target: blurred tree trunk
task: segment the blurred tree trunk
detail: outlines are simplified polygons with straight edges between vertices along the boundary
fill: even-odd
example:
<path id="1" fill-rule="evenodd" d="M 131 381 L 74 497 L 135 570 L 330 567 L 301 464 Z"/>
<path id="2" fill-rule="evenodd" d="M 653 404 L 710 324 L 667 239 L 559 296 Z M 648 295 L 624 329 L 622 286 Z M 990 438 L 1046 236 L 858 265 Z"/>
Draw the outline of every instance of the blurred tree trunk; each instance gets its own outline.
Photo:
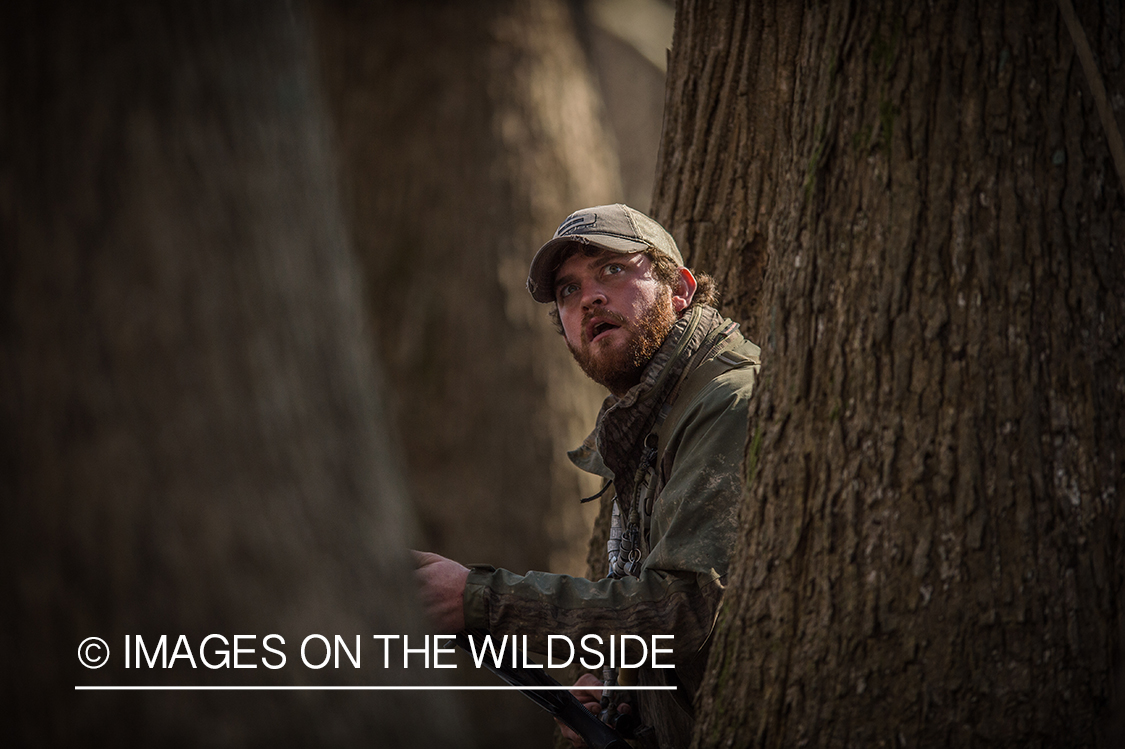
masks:
<path id="1" fill-rule="evenodd" d="M 414 632 L 417 621 L 405 545 L 414 531 L 392 456 L 354 260 L 346 244 L 321 111 L 308 70 L 306 24 L 282 3 L 192 5 L 132 2 L 97 9 L 81 4 L 9 4 L 4 14 L 0 87 L 5 109 L 0 205 L 3 232 L 3 288 L 4 550 L 14 589 L 4 608 L 5 662 L 14 725 L 5 732 L 21 745 L 448 745 L 457 743 L 458 723 L 449 701 L 434 693 L 334 694 L 74 693 L 73 685 L 369 683 L 432 682 L 434 671 L 380 669 L 369 634 Z M 161 634 L 186 635 L 195 652 L 210 633 L 255 635 L 252 670 L 190 668 L 124 670 L 125 635 L 143 635 L 151 648 Z M 361 669 L 311 671 L 300 664 L 300 639 L 314 633 L 364 638 Z M 110 646 L 110 666 L 90 672 L 74 660 L 76 647 L 85 636 L 102 636 Z M 276 672 L 262 668 L 263 636 L 283 634 L 288 665 Z"/>
<path id="2" fill-rule="evenodd" d="M 425 546 L 457 559 L 490 563 L 520 571 L 535 569 L 581 574 L 595 507 L 577 503 L 599 485 L 573 468 L 564 454 L 588 433 L 604 393 L 582 375 L 547 317 L 548 307 L 533 302 L 524 285 L 531 256 L 570 211 L 618 199 L 617 161 L 598 118 L 600 105 L 565 2 L 499 0 L 475 3 L 318 3 L 317 39 L 340 147 L 341 173 L 352 230 L 369 283 L 372 319 L 388 370 L 389 387 L 410 489 L 419 509 Z M 485 746 L 542 745 L 553 724 L 520 695 L 481 694 L 474 710 Z"/>
<path id="3" fill-rule="evenodd" d="M 667 52 L 671 45 L 674 22 L 672 5 L 662 0 L 585 0 L 572 5 L 579 10 L 579 34 L 597 79 L 604 103 L 605 121 L 612 135 L 620 167 L 623 202 L 645 213 L 650 211 L 657 155 L 662 133 Z"/>
<path id="4" fill-rule="evenodd" d="M 655 216 L 670 223 L 694 265 L 715 269 L 728 288 L 727 306 L 765 347 L 762 381 L 752 414 L 741 544 L 700 704 L 697 746 L 1114 746 L 1109 705 L 1120 700 L 1114 678 L 1120 664 L 1125 422 L 1125 193 L 1074 45 L 1054 3 L 949 3 L 682 3 L 679 9 Z M 1081 3 L 1077 10 L 1121 121 L 1123 20 L 1118 4 Z"/>
<path id="5" fill-rule="evenodd" d="M 373 319 L 387 364 L 394 410 L 403 438 L 409 483 L 420 509 L 426 542 L 452 556 L 524 570 L 552 568 L 581 573 L 582 548 L 590 528 L 576 501 L 590 487 L 564 456 L 590 429 L 601 395 L 581 374 L 547 318 L 547 308 L 532 301 L 524 286 L 531 255 L 571 210 L 613 199 L 617 188 L 617 163 L 597 119 L 599 105 L 564 3 L 541 0 L 536 2 L 323 4 L 317 17 L 321 54 L 341 147 L 341 175 L 350 208 L 351 225 L 370 283 Z"/>

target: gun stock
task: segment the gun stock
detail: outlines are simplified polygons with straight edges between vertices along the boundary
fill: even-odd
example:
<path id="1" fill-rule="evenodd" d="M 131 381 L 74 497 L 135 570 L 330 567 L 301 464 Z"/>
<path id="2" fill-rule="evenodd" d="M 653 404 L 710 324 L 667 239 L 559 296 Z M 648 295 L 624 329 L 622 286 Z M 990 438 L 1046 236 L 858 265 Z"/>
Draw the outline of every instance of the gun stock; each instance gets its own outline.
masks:
<path id="1" fill-rule="evenodd" d="M 484 665 L 505 682 L 516 687 L 528 698 L 581 736 L 591 749 L 632 749 L 621 735 L 588 710 L 569 691 L 536 689 L 544 687 L 561 687 L 560 683 L 546 674 L 543 669 L 528 669 L 508 667 L 484 661 Z M 454 637 L 455 644 L 470 654 L 474 654 L 473 645 L 483 649 L 485 633 L 475 630 L 464 630 Z M 522 662 L 522 655 L 517 655 L 516 662 Z M 517 648 L 513 639 L 510 645 Z"/>

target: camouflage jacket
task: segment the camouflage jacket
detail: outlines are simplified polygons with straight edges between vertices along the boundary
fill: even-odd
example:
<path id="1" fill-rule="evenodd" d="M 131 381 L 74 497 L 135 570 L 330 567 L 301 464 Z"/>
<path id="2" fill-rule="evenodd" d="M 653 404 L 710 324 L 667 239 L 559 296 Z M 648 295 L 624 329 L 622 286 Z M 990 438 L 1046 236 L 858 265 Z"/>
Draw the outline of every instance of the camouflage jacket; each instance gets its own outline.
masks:
<path id="1" fill-rule="evenodd" d="M 639 669 L 636 677 L 641 684 L 676 683 L 675 704 L 667 703 L 671 692 L 638 692 L 643 721 L 655 726 L 661 747 L 686 746 L 691 728 L 690 703 L 700 683 L 706 660 L 708 638 L 716 620 L 736 535 L 737 510 L 741 493 L 741 469 L 748 430 L 748 403 L 759 366 L 759 348 L 739 335 L 736 325 L 709 307 L 694 307 L 679 320 L 647 367 L 640 383 L 621 398 L 607 397 L 592 435 L 569 456 L 581 468 L 612 480 L 620 518 L 642 518 L 641 561 L 627 576 L 593 580 L 540 572 L 521 574 L 479 565 L 471 570 L 463 595 L 466 627 L 486 629 L 497 635 L 567 635 L 576 644 L 586 634 L 611 635 L 673 635 L 672 652 L 660 660 L 676 664 L 673 669 Z M 684 386 L 697 368 L 701 374 L 719 372 L 711 381 Z M 716 366 L 718 357 L 726 357 L 732 366 Z M 644 461 L 659 454 L 659 463 L 650 467 Z"/>

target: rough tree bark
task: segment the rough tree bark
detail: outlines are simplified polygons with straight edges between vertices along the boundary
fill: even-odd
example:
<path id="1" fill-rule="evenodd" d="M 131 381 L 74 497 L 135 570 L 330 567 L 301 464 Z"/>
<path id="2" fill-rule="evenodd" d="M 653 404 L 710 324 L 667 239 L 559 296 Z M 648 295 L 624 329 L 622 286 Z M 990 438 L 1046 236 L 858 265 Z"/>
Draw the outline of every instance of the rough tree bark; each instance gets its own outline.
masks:
<path id="1" fill-rule="evenodd" d="M 728 306 L 764 346 L 762 377 L 748 447 L 748 492 L 741 519 L 742 540 L 701 699 L 696 746 L 1112 746 L 1107 723 L 1120 661 L 1125 415 L 1125 189 L 1114 169 L 1085 75 L 1054 3 L 683 2 L 678 10 L 661 168 L 654 210 L 683 242 L 690 263 L 715 269 L 728 288 Z M 1078 9 L 1121 126 L 1123 20 L 1118 3 L 1080 3 Z"/>
<path id="2" fill-rule="evenodd" d="M 10 739 L 21 745 L 264 745 L 377 743 L 381 746 L 456 745 L 459 725 L 448 701 L 433 692 L 371 696 L 73 692 L 73 685 L 401 683 L 435 673 L 376 669 L 369 634 L 414 632 L 417 618 L 404 542 L 414 534 L 389 440 L 354 261 L 345 240 L 324 127 L 308 65 L 305 23 L 282 3 L 196 4 L 133 2 L 97 8 L 83 4 L 7 3 L 2 22 L 0 84 L 5 114 L 0 200 L 3 235 L 2 309 L 4 566 L 13 589 L 3 608 Z M 171 669 L 124 669 L 124 636 L 143 635 L 152 649 L 160 635 L 187 636 L 198 664 L 202 639 L 210 633 L 256 635 L 251 670 L 191 668 L 184 659 Z M 363 670 L 311 671 L 300 665 L 300 639 L 311 633 L 364 637 Z M 79 641 L 93 634 L 110 644 L 110 666 L 89 672 L 74 660 Z M 277 672 L 261 667 L 262 638 L 270 632 L 284 635 L 288 666 Z M 442 715 L 444 720 L 403 721 L 403 715 Z"/>

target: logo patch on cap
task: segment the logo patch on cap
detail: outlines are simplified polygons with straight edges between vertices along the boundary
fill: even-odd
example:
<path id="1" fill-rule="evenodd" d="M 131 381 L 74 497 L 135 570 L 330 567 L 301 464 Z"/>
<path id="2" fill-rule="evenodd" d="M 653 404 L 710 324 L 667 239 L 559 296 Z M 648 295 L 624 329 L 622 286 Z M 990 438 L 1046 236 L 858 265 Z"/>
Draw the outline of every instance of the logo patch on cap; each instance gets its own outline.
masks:
<path id="1" fill-rule="evenodd" d="M 596 214 L 591 214 L 587 213 L 570 217 L 560 225 L 554 236 L 556 238 L 572 234 L 579 233 L 581 229 L 595 224 L 597 220 Z"/>

